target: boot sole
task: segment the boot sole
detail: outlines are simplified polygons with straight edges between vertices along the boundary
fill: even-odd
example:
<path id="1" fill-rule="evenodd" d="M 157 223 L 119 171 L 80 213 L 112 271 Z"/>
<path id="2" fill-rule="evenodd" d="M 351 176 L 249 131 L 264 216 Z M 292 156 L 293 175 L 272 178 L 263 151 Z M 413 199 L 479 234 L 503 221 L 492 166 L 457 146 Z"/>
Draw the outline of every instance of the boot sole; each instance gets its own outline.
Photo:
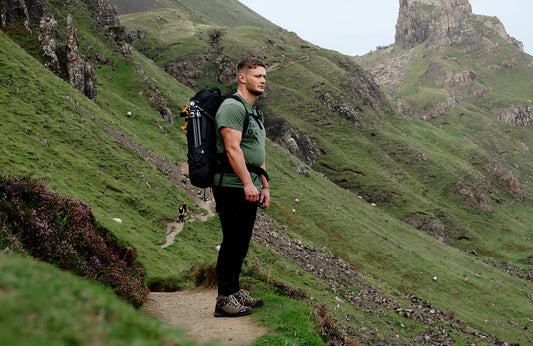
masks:
<path id="1" fill-rule="evenodd" d="M 249 307 L 255 308 L 262 307 L 264 304 L 264 300 L 260 300 L 262 301 L 259 301 L 255 304 L 257 305 L 251 306 Z"/>
<path id="2" fill-rule="evenodd" d="M 249 315 L 253 312 L 251 310 L 247 310 L 247 311 L 236 313 L 238 314 L 233 314 L 221 311 L 215 311 L 214 313 L 214 317 L 239 317 Z"/>

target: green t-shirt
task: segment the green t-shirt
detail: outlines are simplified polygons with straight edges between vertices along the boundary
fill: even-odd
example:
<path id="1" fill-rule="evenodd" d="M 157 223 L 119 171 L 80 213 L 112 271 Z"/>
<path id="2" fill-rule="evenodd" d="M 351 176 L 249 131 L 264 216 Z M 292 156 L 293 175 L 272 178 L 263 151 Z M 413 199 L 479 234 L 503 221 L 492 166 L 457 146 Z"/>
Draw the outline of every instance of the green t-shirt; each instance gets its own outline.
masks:
<path id="1" fill-rule="evenodd" d="M 226 99 L 219 108 L 216 117 L 217 139 L 216 137 L 217 153 L 226 153 L 224 142 L 219 130 L 223 127 L 228 127 L 242 132 L 246 114 L 243 105 L 244 104 L 248 112 L 253 114 L 258 115 L 256 107 L 249 104 L 238 94 L 236 94 L 244 103 L 231 98 Z M 256 166 L 261 166 L 265 161 L 265 144 L 266 132 L 263 125 L 258 123 L 251 115 L 247 130 L 243 135 L 240 147 L 243 152 L 246 164 L 250 164 Z M 243 184 L 239 178 L 235 173 L 217 173 L 214 178 L 214 186 L 235 187 L 242 188 Z M 250 173 L 254 184 L 260 191 L 262 186 L 260 176 L 254 173 Z M 222 174 L 222 180 L 219 179 Z"/>

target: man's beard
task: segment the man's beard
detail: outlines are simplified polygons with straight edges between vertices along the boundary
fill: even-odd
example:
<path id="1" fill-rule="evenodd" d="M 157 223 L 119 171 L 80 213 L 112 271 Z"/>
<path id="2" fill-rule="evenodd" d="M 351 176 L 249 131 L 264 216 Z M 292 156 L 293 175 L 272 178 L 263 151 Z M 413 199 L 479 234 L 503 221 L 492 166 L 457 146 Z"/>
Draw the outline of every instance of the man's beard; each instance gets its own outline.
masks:
<path id="1" fill-rule="evenodd" d="M 264 92 L 265 91 L 257 88 L 247 88 L 248 92 L 249 92 L 255 96 L 259 96 L 263 94 Z"/>
<path id="2" fill-rule="evenodd" d="M 263 94 L 264 92 L 263 90 L 253 89 L 254 90 L 249 90 L 250 93 L 256 96 L 259 96 Z"/>

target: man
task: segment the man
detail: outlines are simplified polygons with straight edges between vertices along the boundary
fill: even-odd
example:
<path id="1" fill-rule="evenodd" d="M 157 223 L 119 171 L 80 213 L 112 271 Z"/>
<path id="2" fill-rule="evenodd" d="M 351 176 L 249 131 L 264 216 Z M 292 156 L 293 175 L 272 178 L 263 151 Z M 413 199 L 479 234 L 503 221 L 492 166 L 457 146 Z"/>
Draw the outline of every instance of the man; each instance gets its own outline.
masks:
<path id="1" fill-rule="evenodd" d="M 180 206 L 178 210 L 178 221 L 180 222 L 184 222 L 187 212 L 187 207 L 185 202 L 183 202 Z"/>
<path id="2" fill-rule="evenodd" d="M 217 152 L 227 158 L 231 167 L 231 174 L 225 171 L 214 175 L 213 193 L 216 201 L 216 209 L 220 218 L 223 235 L 223 240 L 218 254 L 217 269 L 218 295 L 214 315 L 217 317 L 228 316 L 232 317 L 248 315 L 252 312 L 252 308 L 262 306 L 265 302 L 260 298 L 253 298 L 239 286 L 239 277 L 243 261 L 247 254 L 256 217 L 257 207 L 268 208 L 270 201 L 268 181 L 265 170 L 265 142 L 266 134 L 262 118 L 254 105 L 256 98 L 264 93 L 266 73 L 265 65 L 259 58 L 247 57 L 240 61 L 237 66 L 238 89 L 236 95 L 240 100 L 229 98 L 222 103 L 216 115 L 217 141 Z M 245 121 L 247 112 L 254 116 L 248 116 L 249 122 L 245 126 Z"/>

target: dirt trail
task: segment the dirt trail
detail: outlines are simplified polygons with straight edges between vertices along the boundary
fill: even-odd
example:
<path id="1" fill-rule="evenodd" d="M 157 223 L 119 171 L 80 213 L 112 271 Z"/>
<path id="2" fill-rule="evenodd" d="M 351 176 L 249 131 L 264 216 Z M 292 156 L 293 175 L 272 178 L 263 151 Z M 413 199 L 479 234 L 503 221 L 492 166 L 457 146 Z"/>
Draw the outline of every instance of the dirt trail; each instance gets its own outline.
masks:
<path id="1" fill-rule="evenodd" d="M 256 339 L 269 331 L 265 328 L 254 322 L 251 315 L 237 318 L 216 318 L 213 316 L 214 304 L 217 294 L 216 289 L 199 288 L 193 291 L 169 292 L 154 292 L 149 295 L 148 299 L 143 308 L 145 312 L 157 318 L 165 324 L 185 329 L 190 336 L 202 343 L 215 340 L 224 345 L 249 345 Z"/>
<path id="2" fill-rule="evenodd" d="M 206 190 L 207 191 L 203 191 L 203 196 L 198 199 L 198 193 L 191 195 L 192 198 L 198 206 L 198 207 L 207 211 L 207 214 L 203 213 L 188 213 L 188 215 L 185 222 L 197 221 L 201 221 L 205 222 L 210 217 L 215 216 L 215 202 L 210 192 Z M 173 244 L 176 236 L 183 230 L 184 224 L 173 219 L 167 219 L 166 242 L 160 247 L 165 248 Z M 182 164 L 179 171 L 183 173 L 186 169 Z M 191 186 L 190 189 L 194 189 Z"/>
<path id="3" fill-rule="evenodd" d="M 267 67 L 267 72 L 271 72 L 279 69 L 283 67 L 287 67 L 295 63 L 306 61 L 310 59 L 310 55 L 309 54 L 305 54 L 305 55 L 297 59 L 289 59 L 283 66 L 281 62 L 276 62 Z M 316 51 L 317 50 L 312 50 L 311 53 Z"/>

